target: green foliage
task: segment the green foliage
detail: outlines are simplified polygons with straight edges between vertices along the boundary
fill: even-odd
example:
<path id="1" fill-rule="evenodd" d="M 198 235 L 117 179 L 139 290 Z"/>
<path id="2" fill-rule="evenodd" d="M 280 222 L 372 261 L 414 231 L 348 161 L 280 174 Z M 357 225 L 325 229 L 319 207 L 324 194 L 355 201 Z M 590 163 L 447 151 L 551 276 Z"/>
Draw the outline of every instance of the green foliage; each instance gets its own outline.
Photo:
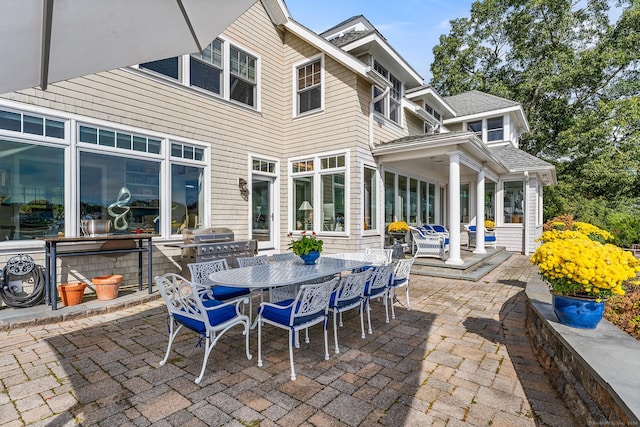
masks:
<path id="1" fill-rule="evenodd" d="M 640 241 L 634 230 L 639 229 L 631 215 L 613 215 L 640 203 L 640 2 L 633 0 L 610 1 L 602 0 L 478 0 L 472 4 L 470 17 L 452 20 L 449 34 L 441 36 L 439 45 L 434 48 L 433 78 L 430 84 L 442 95 L 452 95 L 475 89 L 520 102 L 529 121 L 531 131 L 521 137 L 520 148 L 556 165 L 559 185 L 545 189 L 544 219 L 567 213 L 574 215 L 576 220 L 587 222 L 612 231 L 619 230 L 618 239 L 622 242 Z"/>
<path id="2" fill-rule="evenodd" d="M 300 255 L 307 254 L 312 251 L 316 251 L 321 252 L 323 248 L 323 241 L 317 238 L 316 232 L 312 232 L 308 234 L 304 230 L 301 234 L 300 239 L 296 240 L 292 240 L 288 248 L 292 250 L 296 255 Z M 288 235 L 290 237 L 294 236 L 291 231 Z"/>
<path id="3" fill-rule="evenodd" d="M 634 213 L 631 209 L 625 212 L 612 212 L 607 218 L 607 227 L 614 235 L 616 239 L 616 244 L 622 247 L 630 247 L 632 243 L 640 243 L 640 211 L 636 208 Z"/>

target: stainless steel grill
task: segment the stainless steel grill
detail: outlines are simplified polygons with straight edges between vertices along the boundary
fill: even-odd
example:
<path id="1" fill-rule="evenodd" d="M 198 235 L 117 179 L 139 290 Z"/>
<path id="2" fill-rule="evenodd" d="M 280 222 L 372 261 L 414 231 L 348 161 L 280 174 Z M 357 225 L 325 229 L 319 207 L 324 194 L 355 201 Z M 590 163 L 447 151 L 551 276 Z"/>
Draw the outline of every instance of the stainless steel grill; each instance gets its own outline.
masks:
<path id="1" fill-rule="evenodd" d="M 257 255 L 257 240 L 234 241 L 234 232 L 227 228 L 219 227 L 217 228 L 189 229 L 183 230 L 183 245 L 181 245 L 181 253 L 182 269 L 183 275 L 189 276 L 189 270 L 186 264 L 225 258 L 230 268 L 238 268 L 237 257 L 245 257 Z"/>

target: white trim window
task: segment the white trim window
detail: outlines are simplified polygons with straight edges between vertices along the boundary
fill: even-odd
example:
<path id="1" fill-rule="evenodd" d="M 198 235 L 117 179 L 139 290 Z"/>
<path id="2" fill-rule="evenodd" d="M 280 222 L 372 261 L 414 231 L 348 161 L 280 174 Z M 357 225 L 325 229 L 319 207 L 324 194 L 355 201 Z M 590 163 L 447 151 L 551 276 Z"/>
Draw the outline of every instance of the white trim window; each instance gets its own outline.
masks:
<path id="1" fill-rule="evenodd" d="M 258 96 L 259 92 L 259 76 L 260 58 L 226 40 L 217 37 L 199 53 L 163 59 L 139 64 L 139 69 L 148 71 L 190 87 L 220 96 L 224 99 L 240 103 L 253 108 L 259 108 Z"/>
<path id="2" fill-rule="evenodd" d="M 474 132 L 483 142 L 504 141 L 504 116 L 499 116 L 495 117 L 467 122 L 466 125 L 467 130 Z"/>
<path id="3" fill-rule="evenodd" d="M 401 124 L 401 115 L 402 111 L 401 106 L 401 102 L 403 95 L 403 83 L 398 79 L 379 63 L 375 59 L 373 66 L 375 71 L 386 80 L 389 82 L 390 88 L 388 95 L 374 105 L 374 111 L 397 124 Z M 381 88 L 374 85 L 373 92 L 374 99 L 385 91 Z"/>
<path id="4" fill-rule="evenodd" d="M 363 211 L 364 215 L 363 224 L 363 232 L 371 231 L 376 232 L 378 223 L 378 189 L 378 170 L 373 166 L 365 165 L 363 168 Z"/>
<path id="5" fill-rule="evenodd" d="M 337 153 L 290 161 L 291 187 L 292 191 L 291 195 L 290 228 L 297 231 L 314 230 L 320 233 L 347 233 L 348 216 L 347 195 L 347 173 L 348 155 L 344 153 Z"/>
<path id="6" fill-rule="evenodd" d="M 296 115 L 301 115 L 317 111 L 323 109 L 323 59 L 320 57 L 295 68 L 296 94 Z"/>

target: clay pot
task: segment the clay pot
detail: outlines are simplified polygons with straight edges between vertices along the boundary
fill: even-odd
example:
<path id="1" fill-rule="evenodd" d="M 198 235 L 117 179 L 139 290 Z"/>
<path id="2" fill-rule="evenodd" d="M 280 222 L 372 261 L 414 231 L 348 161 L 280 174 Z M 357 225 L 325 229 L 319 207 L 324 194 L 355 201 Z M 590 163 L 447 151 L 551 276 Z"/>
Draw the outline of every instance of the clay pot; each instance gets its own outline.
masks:
<path id="1" fill-rule="evenodd" d="M 95 287 L 96 292 L 98 300 L 110 300 L 116 298 L 118 295 L 120 283 L 122 282 L 123 276 L 121 275 L 106 275 L 102 276 L 93 277 L 92 281 Z"/>
<path id="2" fill-rule="evenodd" d="M 83 302 L 83 298 L 85 287 L 86 289 L 87 284 L 82 282 L 75 282 L 71 283 L 67 283 L 61 284 L 57 286 L 58 291 L 65 306 L 70 306 L 77 305 Z"/>

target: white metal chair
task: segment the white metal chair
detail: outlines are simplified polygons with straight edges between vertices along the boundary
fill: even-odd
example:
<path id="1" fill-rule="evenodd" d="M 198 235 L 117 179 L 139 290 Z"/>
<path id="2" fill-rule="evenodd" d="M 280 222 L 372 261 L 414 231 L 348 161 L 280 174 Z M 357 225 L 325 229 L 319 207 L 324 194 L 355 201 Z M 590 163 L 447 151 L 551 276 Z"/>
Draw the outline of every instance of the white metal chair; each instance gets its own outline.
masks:
<path id="1" fill-rule="evenodd" d="M 217 300 L 225 302 L 245 298 L 249 298 L 249 317 L 251 317 L 252 309 L 252 294 L 250 288 L 240 288 L 213 284 L 208 277 L 212 273 L 229 269 L 227 261 L 225 258 L 197 263 L 192 263 L 188 264 L 191 276 L 191 281 L 211 291 L 211 295 Z"/>
<path id="2" fill-rule="evenodd" d="M 386 263 L 388 264 L 392 262 L 392 259 L 393 249 L 371 248 L 366 248 L 365 251 L 366 254 L 370 254 L 376 256 L 384 257 L 386 259 Z"/>
<path id="3" fill-rule="evenodd" d="M 291 252 L 285 252 L 283 253 L 275 253 L 272 255 L 274 259 L 274 261 L 278 262 L 291 261 L 295 260 L 299 258 L 295 253 Z"/>
<path id="4" fill-rule="evenodd" d="M 359 308 L 361 328 L 361 338 L 365 339 L 364 320 L 364 292 L 367 281 L 370 275 L 370 270 L 366 270 L 361 272 L 349 274 L 341 277 L 336 288 L 333 292 L 329 304 L 329 309 L 333 315 L 334 340 L 335 344 L 335 353 L 339 353 L 338 337 L 337 326 L 338 328 L 338 316 L 340 317 L 339 322 L 339 326 L 343 327 L 342 317 L 342 313 L 353 308 Z"/>
<path id="5" fill-rule="evenodd" d="M 155 278 L 156 284 L 163 298 L 169 312 L 169 341 L 164 359 L 160 362 L 160 366 L 164 365 L 168 360 L 172 344 L 183 326 L 191 330 L 205 339 L 205 348 L 202 366 L 199 376 L 194 380 L 197 385 L 202 381 L 210 352 L 222 335 L 235 325 L 240 325 L 244 328 L 246 355 L 249 361 L 252 357 L 249 351 L 249 318 L 241 313 L 240 304 L 247 304 L 247 298 L 224 303 L 214 299 L 202 298 L 205 290 L 181 276 L 173 273 L 168 273 Z"/>
<path id="6" fill-rule="evenodd" d="M 296 380 L 293 355 L 293 346 L 299 347 L 298 331 L 323 322 L 325 347 L 325 361 L 329 358 L 328 348 L 327 327 L 329 301 L 337 280 L 335 278 L 327 282 L 318 284 L 301 285 L 297 295 L 293 300 L 286 300 L 275 303 L 262 302 L 257 315 L 258 333 L 258 366 L 262 367 L 261 349 L 262 331 L 263 324 L 266 323 L 289 331 L 289 352 L 291 375 L 291 380 Z M 308 332 L 305 341 L 308 342 Z"/>
<path id="7" fill-rule="evenodd" d="M 392 319 L 395 319 L 394 302 L 398 301 L 395 293 L 397 288 L 404 287 L 405 289 L 407 304 L 407 310 L 410 310 L 409 290 L 410 276 L 410 272 L 414 262 L 415 262 L 416 256 L 408 259 L 394 260 L 394 270 L 392 278 L 389 285 L 389 295 L 388 295 L 391 307 Z"/>
<path id="8" fill-rule="evenodd" d="M 430 234 L 424 234 L 420 228 L 411 227 L 412 242 L 414 253 L 414 257 L 436 257 L 444 260 L 446 251 L 447 253 L 449 246 L 448 243 L 448 238 L 444 237 L 444 235 L 436 233 Z"/>
<path id="9" fill-rule="evenodd" d="M 243 267 L 261 265 L 269 265 L 268 255 L 259 255 L 248 257 L 239 257 L 235 259 L 238 263 L 239 267 Z"/>
<path id="10" fill-rule="evenodd" d="M 370 314 L 371 308 L 371 298 L 383 298 L 383 303 L 385 308 L 386 322 L 387 324 L 389 321 L 388 308 L 387 303 L 389 284 L 395 267 L 391 264 L 387 264 L 389 265 L 377 266 L 369 269 L 370 275 L 365 286 L 364 299 L 365 308 L 367 312 L 368 326 L 368 333 L 372 335 L 371 318 Z"/>

